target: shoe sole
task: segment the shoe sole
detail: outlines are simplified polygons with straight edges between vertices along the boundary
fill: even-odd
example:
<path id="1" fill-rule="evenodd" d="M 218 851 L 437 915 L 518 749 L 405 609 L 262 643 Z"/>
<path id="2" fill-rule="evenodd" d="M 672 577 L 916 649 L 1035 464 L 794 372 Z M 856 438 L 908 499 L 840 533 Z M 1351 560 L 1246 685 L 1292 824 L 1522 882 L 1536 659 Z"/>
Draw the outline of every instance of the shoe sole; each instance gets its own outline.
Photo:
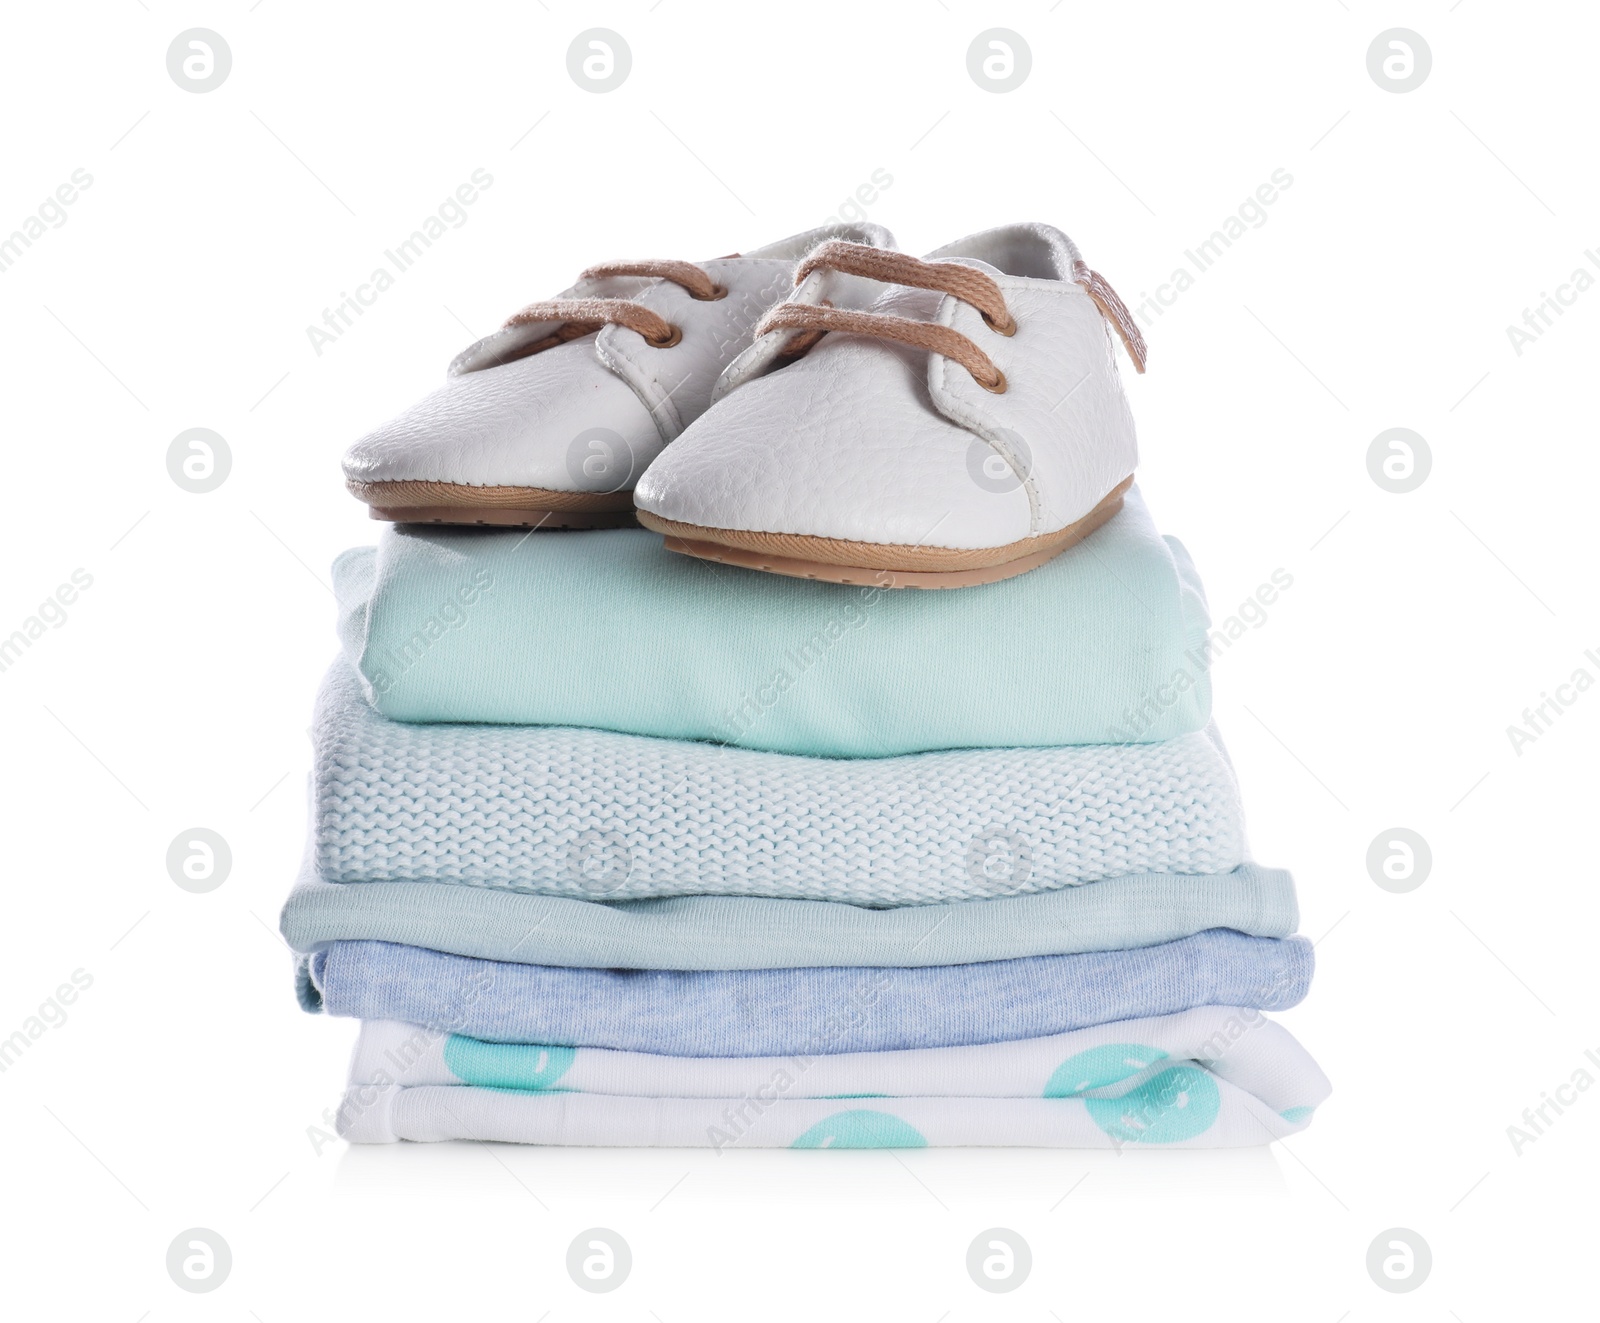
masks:
<path id="1" fill-rule="evenodd" d="M 368 505 L 371 519 L 396 523 L 565 529 L 582 529 L 637 526 L 631 490 L 605 493 L 574 492 L 532 487 L 476 486 L 428 481 L 410 480 L 369 483 L 346 481 L 347 490 Z"/>
<path id="2" fill-rule="evenodd" d="M 1043 565 L 1099 528 L 1122 508 L 1123 497 L 1134 481 L 1131 475 L 1105 496 L 1085 517 L 1051 534 L 1022 539 L 1001 547 L 971 550 L 870 543 L 828 538 L 703 527 L 668 520 L 642 510 L 637 513 L 640 524 L 664 535 L 668 550 L 706 560 L 790 576 L 843 584 L 898 588 L 943 589 L 975 586 L 1005 580 Z"/>

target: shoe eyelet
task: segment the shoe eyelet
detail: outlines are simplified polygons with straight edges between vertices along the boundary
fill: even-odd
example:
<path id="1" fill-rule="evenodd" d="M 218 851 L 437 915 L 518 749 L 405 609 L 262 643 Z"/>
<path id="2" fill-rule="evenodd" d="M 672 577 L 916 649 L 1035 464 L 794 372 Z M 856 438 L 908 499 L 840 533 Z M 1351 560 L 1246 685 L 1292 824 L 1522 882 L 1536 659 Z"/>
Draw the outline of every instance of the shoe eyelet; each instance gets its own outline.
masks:
<path id="1" fill-rule="evenodd" d="M 1009 317 L 1005 325 L 997 324 L 987 313 L 979 313 L 986 326 L 992 331 L 1008 338 L 1014 336 L 1018 328 L 1014 318 Z"/>
<path id="2" fill-rule="evenodd" d="M 727 297 L 729 291 L 727 287 L 722 285 L 715 285 L 711 293 L 704 296 L 690 294 L 697 301 L 719 301 Z"/>
<path id="3" fill-rule="evenodd" d="M 985 390 L 998 395 L 1006 393 L 1008 386 L 1007 379 L 1003 371 L 997 369 L 998 381 L 993 386 L 979 380 L 978 384 Z"/>
<path id="4" fill-rule="evenodd" d="M 670 333 L 668 338 L 659 340 L 648 336 L 644 337 L 647 344 L 654 348 L 663 349 L 673 347 L 682 341 L 682 329 L 674 324 L 669 327 Z"/>

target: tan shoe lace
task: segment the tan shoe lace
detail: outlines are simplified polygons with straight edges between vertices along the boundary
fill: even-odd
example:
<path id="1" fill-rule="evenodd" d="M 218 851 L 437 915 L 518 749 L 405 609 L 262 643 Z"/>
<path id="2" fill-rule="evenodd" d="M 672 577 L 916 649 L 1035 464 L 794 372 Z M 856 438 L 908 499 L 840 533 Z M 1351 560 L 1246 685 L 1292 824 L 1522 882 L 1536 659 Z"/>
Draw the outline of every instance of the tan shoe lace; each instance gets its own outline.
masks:
<path id="1" fill-rule="evenodd" d="M 640 303 L 624 299 L 593 297 L 549 300 L 531 303 L 511 316 L 505 323 L 505 330 L 544 321 L 563 323 L 552 335 L 526 348 L 520 356 L 526 356 L 593 332 L 609 324 L 621 325 L 640 334 L 652 347 L 667 348 L 681 342 L 682 330 Z M 624 276 L 660 278 L 682 286 L 695 300 L 710 301 L 724 297 L 728 290 L 718 285 L 704 269 L 690 262 L 670 260 L 612 262 L 593 266 L 580 273 L 579 280 Z"/>
<path id="2" fill-rule="evenodd" d="M 946 326 L 899 316 L 836 308 L 825 302 L 815 305 L 786 302 L 770 310 L 756 328 L 757 336 L 775 330 L 799 330 L 784 347 L 786 357 L 805 353 L 826 333 L 839 332 L 884 338 L 949 357 L 965 367 L 981 387 L 997 394 L 1007 389 L 1005 374 L 971 338 Z M 796 269 L 796 286 L 812 272 L 824 268 L 881 282 L 940 291 L 976 308 L 992 331 L 1010 337 L 1017 329 L 998 284 L 984 272 L 952 261 L 929 262 L 905 254 L 832 239 L 817 247 Z M 1074 268 L 1073 279 L 1084 286 L 1100 311 L 1116 328 L 1138 372 L 1144 372 L 1146 348 L 1142 337 L 1125 306 L 1104 279 L 1080 262 Z"/>

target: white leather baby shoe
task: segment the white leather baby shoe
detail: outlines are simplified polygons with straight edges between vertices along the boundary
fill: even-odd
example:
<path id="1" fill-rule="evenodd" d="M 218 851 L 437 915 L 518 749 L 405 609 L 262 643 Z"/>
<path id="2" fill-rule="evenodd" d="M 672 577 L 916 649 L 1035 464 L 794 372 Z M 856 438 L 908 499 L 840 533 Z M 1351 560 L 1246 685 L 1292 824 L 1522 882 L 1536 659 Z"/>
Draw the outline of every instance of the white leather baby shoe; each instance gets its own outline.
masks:
<path id="1" fill-rule="evenodd" d="M 1138 462 L 1134 425 L 1121 387 L 1109 328 L 1115 328 L 1138 371 L 1144 371 L 1145 344 L 1126 307 L 1062 232 L 1045 225 L 1023 224 L 987 231 L 942 248 L 925 260 L 841 240 L 825 241 L 796 268 L 797 296 L 766 314 L 752 347 L 731 364 L 717 388 L 719 403 L 656 458 L 634 492 L 641 523 L 664 534 L 672 551 L 788 575 L 899 587 L 958 587 L 1006 578 L 1040 565 L 1092 531 L 1118 510 Z M 890 284 L 867 312 L 829 306 L 827 281 L 842 275 Z M 780 371 L 769 371 L 797 353 L 805 357 Z"/>
<path id="2" fill-rule="evenodd" d="M 720 373 L 750 343 L 757 320 L 789 290 L 796 263 L 824 239 L 844 238 L 872 250 L 894 246 L 888 230 L 866 224 L 826 226 L 744 254 L 698 263 L 678 261 L 617 262 L 589 268 L 557 299 L 531 304 L 452 361 L 444 386 L 354 445 L 343 460 L 347 486 L 378 520 L 571 528 L 632 523 L 634 483 L 660 451 L 707 408 Z"/>

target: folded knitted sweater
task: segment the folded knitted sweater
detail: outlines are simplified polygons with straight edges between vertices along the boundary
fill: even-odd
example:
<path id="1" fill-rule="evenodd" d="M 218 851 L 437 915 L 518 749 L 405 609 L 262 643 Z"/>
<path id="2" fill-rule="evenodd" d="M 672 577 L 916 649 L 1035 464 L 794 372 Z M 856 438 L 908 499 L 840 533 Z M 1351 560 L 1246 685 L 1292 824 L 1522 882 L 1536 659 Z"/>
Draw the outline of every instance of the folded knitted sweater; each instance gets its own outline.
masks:
<path id="1" fill-rule="evenodd" d="M 1160 743 L 932 752 L 869 760 L 822 759 L 584 729 L 394 722 L 375 713 L 343 659 L 327 675 L 316 708 L 313 803 L 316 861 L 323 878 L 336 882 L 437 881 L 588 898 L 735 895 L 829 899 L 870 906 L 920 905 L 1038 891 L 1129 873 L 1225 873 L 1243 862 L 1246 850 L 1238 784 L 1213 729 Z"/>

